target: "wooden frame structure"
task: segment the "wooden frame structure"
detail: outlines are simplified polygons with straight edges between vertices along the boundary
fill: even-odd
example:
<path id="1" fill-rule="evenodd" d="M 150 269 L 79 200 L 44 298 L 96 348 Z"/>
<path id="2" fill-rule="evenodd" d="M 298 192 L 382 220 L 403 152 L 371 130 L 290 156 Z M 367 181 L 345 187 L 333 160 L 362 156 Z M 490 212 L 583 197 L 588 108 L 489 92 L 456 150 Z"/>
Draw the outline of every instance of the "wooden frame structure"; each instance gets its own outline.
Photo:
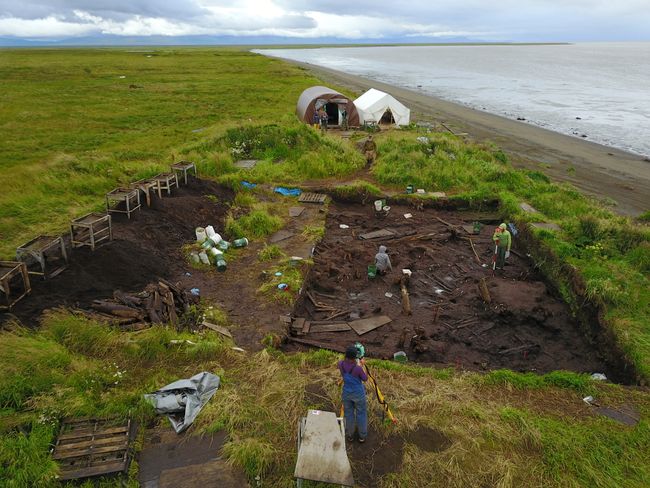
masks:
<path id="1" fill-rule="evenodd" d="M 112 231 L 111 218 L 110 214 L 91 213 L 71 221 L 71 243 L 73 248 L 85 246 L 89 246 L 94 251 L 97 245 L 101 242 L 113 239 Z"/>
<path id="2" fill-rule="evenodd" d="M 125 213 L 130 220 L 132 212 L 141 208 L 140 196 L 139 189 L 129 188 L 117 188 L 106 194 L 106 207 L 107 213 Z M 123 202 L 124 202 L 126 210 L 121 210 L 117 207 Z"/>
<path id="3" fill-rule="evenodd" d="M 52 456 L 60 464 L 60 481 L 66 481 L 122 473 L 127 473 L 132 456 L 131 444 L 135 433 L 134 426 L 130 419 L 125 423 L 117 424 L 113 421 L 88 419 L 80 419 L 63 422 Z"/>
<path id="4" fill-rule="evenodd" d="M 198 176 L 197 169 L 195 163 L 187 161 L 181 161 L 171 165 L 171 171 L 177 175 L 177 183 L 178 181 L 178 173 L 182 173 L 183 175 L 184 184 L 187 185 L 188 181 L 188 171 L 193 169 L 194 177 L 197 178 Z"/>
<path id="5" fill-rule="evenodd" d="M 176 173 L 162 173 L 155 176 L 151 179 L 157 182 L 157 190 L 159 198 L 162 198 L 162 190 L 166 190 L 168 195 L 171 194 L 171 190 L 174 186 L 178 188 L 178 179 Z"/>
<path id="6" fill-rule="evenodd" d="M 42 235 L 37 237 L 17 248 L 16 253 L 16 259 L 25 263 L 28 268 L 28 273 L 42 276 L 44 279 L 54 277 L 68 267 L 68 258 L 63 238 L 60 236 L 50 236 Z M 62 258 L 63 262 L 60 266 L 48 273 L 47 269 L 48 255 L 58 252 L 55 258 Z M 40 271 L 29 270 L 29 266 L 36 263 L 40 265 Z"/>
<path id="7" fill-rule="evenodd" d="M 0 261 L 0 296 L 4 294 L 4 300 L 5 304 L 0 303 L 0 310 L 10 310 L 14 304 L 31 292 L 31 287 L 26 263 L 17 261 Z M 23 290 L 19 296 L 12 297 L 12 282 L 15 278 L 22 279 Z"/>
<path id="8" fill-rule="evenodd" d="M 151 205 L 151 190 L 157 190 L 158 182 L 150 178 L 146 178 L 144 179 L 138 180 L 130 184 L 130 187 L 138 190 L 144 193 L 147 205 L 149 208 Z"/>

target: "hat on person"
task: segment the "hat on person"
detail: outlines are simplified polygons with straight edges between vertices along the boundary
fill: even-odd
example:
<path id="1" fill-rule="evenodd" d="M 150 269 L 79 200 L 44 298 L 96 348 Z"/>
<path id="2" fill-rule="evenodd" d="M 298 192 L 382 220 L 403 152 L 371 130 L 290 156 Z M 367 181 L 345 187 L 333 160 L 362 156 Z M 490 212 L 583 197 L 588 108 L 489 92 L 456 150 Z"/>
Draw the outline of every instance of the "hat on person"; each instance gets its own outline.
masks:
<path id="1" fill-rule="evenodd" d="M 500 229 L 505 230 L 507 229 L 507 225 L 504 223 L 500 224 L 499 227 Z"/>
<path id="2" fill-rule="evenodd" d="M 358 349 L 356 346 L 352 345 L 347 348 L 345 354 L 345 358 L 348 359 L 357 359 L 358 355 Z"/>

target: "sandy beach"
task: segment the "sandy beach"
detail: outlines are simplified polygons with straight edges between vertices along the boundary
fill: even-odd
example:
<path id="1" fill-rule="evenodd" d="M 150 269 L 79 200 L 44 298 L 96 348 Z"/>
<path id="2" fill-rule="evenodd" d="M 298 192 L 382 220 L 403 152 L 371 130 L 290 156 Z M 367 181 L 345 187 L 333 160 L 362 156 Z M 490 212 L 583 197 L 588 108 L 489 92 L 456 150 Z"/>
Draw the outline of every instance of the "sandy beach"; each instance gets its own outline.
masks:
<path id="1" fill-rule="evenodd" d="M 568 182 L 607 205 L 614 211 L 624 215 L 636 216 L 650 209 L 650 161 L 641 156 L 551 131 L 523 122 L 476 110 L 413 91 L 342 72 L 305 63 L 296 63 L 311 72 L 326 83 L 359 94 L 371 87 L 389 92 L 412 109 L 412 120 L 443 123 L 456 133 L 466 133 L 469 139 L 479 142 L 492 142 L 505 151 L 515 166 L 542 171 L 557 182 Z"/>

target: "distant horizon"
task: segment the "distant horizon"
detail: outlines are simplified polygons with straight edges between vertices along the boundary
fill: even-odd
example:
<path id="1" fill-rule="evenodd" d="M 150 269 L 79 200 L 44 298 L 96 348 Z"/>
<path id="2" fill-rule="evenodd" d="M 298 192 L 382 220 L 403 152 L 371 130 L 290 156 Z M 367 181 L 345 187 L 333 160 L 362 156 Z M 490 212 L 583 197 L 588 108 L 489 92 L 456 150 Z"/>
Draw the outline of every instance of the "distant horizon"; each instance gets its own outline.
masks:
<path id="1" fill-rule="evenodd" d="M 420 46 L 471 45 L 559 45 L 582 44 L 637 43 L 648 43 L 650 40 L 601 40 L 579 41 L 562 40 L 552 41 L 523 41 L 509 40 L 499 41 L 464 39 L 439 39 L 435 41 L 426 40 L 372 39 L 361 39 L 357 40 L 324 38 L 299 40 L 283 38 L 272 39 L 252 37 L 234 37 L 209 39 L 210 36 L 186 36 L 180 37 L 154 36 L 140 37 L 126 36 L 118 39 L 101 37 L 93 37 L 77 39 L 49 40 L 18 39 L 7 37 L 0 37 L 0 48 L 35 48 L 44 47 L 87 48 L 100 47 L 104 48 L 149 47 L 252 47 L 263 49 L 265 47 L 280 48 L 284 47 L 289 48 L 345 47 Z"/>
<path id="2" fill-rule="evenodd" d="M 177 0 L 173 2 L 157 0 L 0 0 L 0 46 L 173 45 L 260 45 L 365 44 L 509 43 L 650 42 L 650 11 L 647 0 L 589 0 L 565 0 L 560 4 L 547 0 L 497 0 L 489 3 L 478 0 L 411 0 L 407 3 L 339 0 Z"/>

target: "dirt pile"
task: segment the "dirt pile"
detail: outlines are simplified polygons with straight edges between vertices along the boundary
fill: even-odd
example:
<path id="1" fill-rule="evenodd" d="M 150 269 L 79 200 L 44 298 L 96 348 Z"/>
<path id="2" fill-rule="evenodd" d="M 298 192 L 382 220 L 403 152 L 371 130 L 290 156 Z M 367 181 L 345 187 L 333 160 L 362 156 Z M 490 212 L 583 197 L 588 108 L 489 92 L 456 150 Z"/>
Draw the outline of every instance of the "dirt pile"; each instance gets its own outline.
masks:
<path id="1" fill-rule="evenodd" d="M 187 267 L 181 246 L 193 240 L 195 227 L 210 224 L 222 228 L 228 205 L 233 196 L 233 192 L 210 181 L 192 179 L 188 186 L 182 186 L 161 199 L 154 197 L 150 208 L 143 205 L 142 210 L 134 212 L 130 220 L 122 214 L 113 214 L 113 241 L 105 244 L 93 251 L 86 247 L 70 251 L 71 264 L 64 272 L 50 280 L 33 279 L 31 294 L 16 305 L 12 313 L 28 326 L 34 326 L 42 312 L 49 308 L 60 306 L 87 308 L 96 299 L 112 297 L 115 290 L 126 292 L 139 292 L 150 282 L 163 278 L 175 283 L 185 277 Z M 208 278 L 201 273 L 193 275 L 193 286 L 199 286 Z"/>
<path id="2" fill-rule="evenodd" d="M 302 338 L 339 351 L 358 339 L 364 344 L 369 357 L 392 358 L 395 352 L 403 350 L 411 361 L 447 364 L 473 369 L 509 368 L 514 370 L 545 372 L 562 369 L 584 372 L 604 372 L 610 377 L 617 377 L 583 335 L 570 314 L 568 306 L 552 295 L 514 238 L 514 251 L 504 271 L 492 272 L 493 244 L 491 238 L 493 226 L 484 226 L 478 236 L 469 233 L 476 215 L 465 217 L 459 213 L 394 206 L 383 220 L 378 218 L 371 206 L 333 204 L 328 217 L 325 237 L 316 250 L 313 269 L 303 289 L 316 298 L 320 307 L 315 307 L 306 292 L 296 305 L 293 315 L 318 324 L 328 323 L 334 310 L 345 311 L 334 320 L 341 322 L 381 315 L 388 315 L 393 321 L 359 337 L 353 330 L 329 332 L 320 327 L 318 333 L 308 333 Z M 366 270 L 373 262 L 379 245 L 386 245 L 394 268 L 388 275 L 369 279 Z M 404 314 L 399 283 L 403 268 L 411 270 L 412 274 L 407 287 L 413 315 Z M 368 240 L 360 239 L 360 235 L 385 229 L 393 235 Z M 486 303 L 479 287 L 481 280 L 485 281 L 490 303 Z"/>

